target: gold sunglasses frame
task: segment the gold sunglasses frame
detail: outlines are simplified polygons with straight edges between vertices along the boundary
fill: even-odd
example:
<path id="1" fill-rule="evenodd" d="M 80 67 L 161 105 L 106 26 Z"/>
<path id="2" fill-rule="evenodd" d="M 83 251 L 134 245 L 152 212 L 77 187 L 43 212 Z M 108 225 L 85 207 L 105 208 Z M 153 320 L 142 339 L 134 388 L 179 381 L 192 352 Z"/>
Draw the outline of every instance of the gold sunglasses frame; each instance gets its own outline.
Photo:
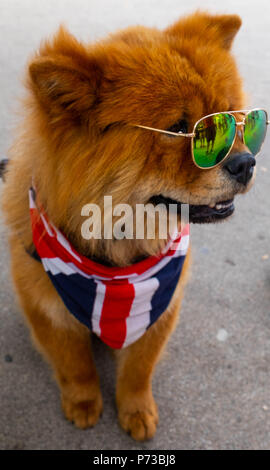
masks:
<path id="1" fill-rule="evenodd" d="M 209 170 L 214 168 L 218 166 L 226 160 L 230 154 L 235 142 L 237 135 L 237 127 L 242 126 L 244 130 L 245 125 L 247 116 L 252 112 L 257 111 L 264 111 L 266 115 L 266 125 L 270 125 L 270 122 L 268 118 L 268 114 L 266 110 L 262 108 L 253 108 L 255 109 L 247 110 L 225 111 L 223 112 L 213 113 L 202 117 L 194 124 L 192 133 L 173 132 L 159 129 L 141 125 L 133 125 L 136 127 L 161 133 L 174 136 L 191 138 L 191 149 L 192 159 L 195 166 L 201 169 L 205 170 Z M 215 165 L 210 167 L 202 167 L 197 164 L 194 158 L 194 138 L 196 135 L 195 130 L 198 124 L 203 120 L 210 117 L 221 114 L 226 114 L 232 116 L 235 122 L 235 135 L 231 146 L 226 155 L 222 159 L 222 160 Z M 245 114 L 243 121 L 238 122 L 233 114 Z M 259 151 L 256 155 L 257 156 L 260 152 L 266 137 L 266 132 Z M 245 145 L 244 135 L 244 131 L 242 133 L 242 140 Z"/>

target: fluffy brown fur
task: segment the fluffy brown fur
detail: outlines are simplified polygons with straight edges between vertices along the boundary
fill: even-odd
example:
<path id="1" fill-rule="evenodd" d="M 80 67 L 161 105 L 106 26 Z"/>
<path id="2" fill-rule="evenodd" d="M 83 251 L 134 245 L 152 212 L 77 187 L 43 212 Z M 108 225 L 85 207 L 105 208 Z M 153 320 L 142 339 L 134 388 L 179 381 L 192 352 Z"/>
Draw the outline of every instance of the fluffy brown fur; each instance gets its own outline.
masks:
<path id="1" fill-rule="evenodd" d="M 93 426 L 97 421 L 103 407 L 98 377 L 92 357 L 88 330 L 75 319 L 66 309 L 41 265 L 29 256 L 24 248 L 33 248 L 28 203 L 28 191 L 33 177 L 41 201 L 53 223 L 65 233 L 81 254 L 103 260 L 106 264 L 124 266 L 150 254 L 160 252 L 163 240 L 83 240 L 81 236 L 81 207 L 88 202 L 103 205 L 103 195 L 112 195 L 114 205 L 122 202 L 131 204 L 146 203 L 153 195 L 160 194 L 187 203 L 208 205 L 231 198 L 245 189 L 227 176 L 220 166 L 208 171 L 202 171 L 193 164 L 190 153 L 190 139 L 176 139 L 132 126 L 137 124 L 166 129 L 185 115 L 191 132 L 194 122 L 204 115 L 219 111 L 243 108 L 242 84 L 229 49 L 242 21 L 236 16 L 213 16 L 206 13 L 197 12 L 163 31 L 140 27 L 129 28 L 95 44 L 81 44 L 62 27 L 51 41 L 43 43 L 38 52 L 30 61 L 27 73 L 28 94 L 24 104 L 24 118 L 21 131 L 10 153 L 10 161 L 4 190 L 3 207 L 9 229 L 13 278 L 20 301 L 37 345 L 53 366 L 61 391 L 63 409 L 66 417 L 80 427 Z M 182 276 L 169 308 L 141 339 L 123 350 L 117 351 L 117 386 L 116 395 L 120 425 L 136 439 L 141 440 L 154 436 L 158 419 L 157 408 L 152 395 L 151 380 L 154 368 L 176 324 L 189 263 L 189 255 L 186 260 Z M 241 150 L 243 145 L 237 139 L 234 150 Z"/>

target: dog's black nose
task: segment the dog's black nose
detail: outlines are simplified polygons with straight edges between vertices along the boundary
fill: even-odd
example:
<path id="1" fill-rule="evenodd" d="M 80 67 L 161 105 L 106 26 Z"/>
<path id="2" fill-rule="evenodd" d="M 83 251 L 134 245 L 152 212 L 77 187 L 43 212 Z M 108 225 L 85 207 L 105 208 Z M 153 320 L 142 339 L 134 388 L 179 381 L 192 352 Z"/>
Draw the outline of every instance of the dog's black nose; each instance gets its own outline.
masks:
<path id="1" fill-rule="evenodd" d="M 246 153 L 239 153 L 231 155 L 226 161 L 224 167 L 236 181 L 243 184 L 243 185 L 247 185 L 253 174 L 253 168 L 256 164 L 256 161 L 253 155 L 245 152 Z"/>

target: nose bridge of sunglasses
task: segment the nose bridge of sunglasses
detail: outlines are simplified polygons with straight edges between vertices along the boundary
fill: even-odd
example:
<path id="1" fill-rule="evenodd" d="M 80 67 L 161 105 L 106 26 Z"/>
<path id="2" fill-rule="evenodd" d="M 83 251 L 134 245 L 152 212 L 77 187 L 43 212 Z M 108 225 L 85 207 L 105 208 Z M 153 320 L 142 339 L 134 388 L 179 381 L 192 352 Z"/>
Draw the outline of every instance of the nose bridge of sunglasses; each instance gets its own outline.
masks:
<path id="1" fill-rule="evenodd" d="M 236 123 L 236 134 L 234 143 L 230 153 L 241 152 L 247 152 L 248 150 L 247 146 L 245 145 L 244 138 L 244 128 L 245 120 L 241 121 L 236 120 L 235 125 Z"/>
<path id="2" fill-rule="evenodd" d="M 240 141 L 244 143 L 244 132 L 245 120 L 241 121 L 237 121 L 237 119 L 235 123 L 236 127 L 236 142 L 239 138 Z"/>

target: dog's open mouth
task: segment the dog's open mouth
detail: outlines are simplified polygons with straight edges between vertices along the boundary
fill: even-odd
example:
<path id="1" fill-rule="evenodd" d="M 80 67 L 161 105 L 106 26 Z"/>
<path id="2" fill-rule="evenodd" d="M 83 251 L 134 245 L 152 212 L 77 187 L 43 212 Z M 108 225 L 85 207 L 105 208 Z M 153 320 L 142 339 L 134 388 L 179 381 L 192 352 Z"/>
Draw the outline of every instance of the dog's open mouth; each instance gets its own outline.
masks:
<path id="1" fill-rule="evenodd" d="M 233 199 L 229 199 L 231 200 L 216 202 L 215 206 L 211 207 L 206 205 L 189 205 L 189 221 L 193 223 L 212 223 L 217 222 L 224 219 L 228 217 L 233 213 L 235 209 Z M 153 203 L 155 205 L 162 203 L 169 209 L 169 204 L 177 204 L 177 209 L 180 214 L 181 210 L 181 205 L 182 203 L 173 199 L 165 197 L 162 195 L 158 195 L 152 197 L 149 202 Z"/>

